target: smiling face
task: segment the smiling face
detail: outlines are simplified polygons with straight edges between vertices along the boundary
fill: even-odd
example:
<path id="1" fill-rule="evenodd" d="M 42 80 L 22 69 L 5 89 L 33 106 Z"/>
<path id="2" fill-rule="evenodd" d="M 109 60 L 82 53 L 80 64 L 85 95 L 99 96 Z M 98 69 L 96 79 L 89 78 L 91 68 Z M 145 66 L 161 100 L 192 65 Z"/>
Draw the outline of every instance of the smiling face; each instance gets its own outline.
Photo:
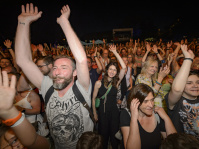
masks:
<path id="1" fill-rule="evenodd" d="M 187 80 L 183 94 L 184 97 L 190 99 L 195 99 L 198 95 L 199 97 L 199 77 L 196 75 L 190 75 Z"/>
<path id="2" fill-rule="evenodd" d="M 114 65 L 110 65 L 110 66 L 107 71 L 108 75 L 108 77 L 112 78 L 115 77 L 116 73 L 117 75 L 117 70 L 115 66 Z"/>
<path id="3" fill-rule="evenodd" d="M 158 70 L 158 63 L 159 62 L 155 61 L 152 63 L 151 64 L 147 69 L 146 73 L 150 76 L 154 75 Z"/>
<path id="4" fill-rule="evenodd" d="M 149 116 L 152 115 L 154 107 L 154 97 L 152 93 L 150 92 L 147 96 L 142 103 L 139 108 L 139 112 L 142 114 Z"/>
<path id="5" fill-rule="evenodd" d="M 74 73 L 71 60 L 66 58 L 59 58 L 61 59 L 57 59 L 54 63 L 53 70 L 53 87 L 58 90 L 61 90 L 65 88 L 72 82 L 75 75 L 75 73 Z"/>

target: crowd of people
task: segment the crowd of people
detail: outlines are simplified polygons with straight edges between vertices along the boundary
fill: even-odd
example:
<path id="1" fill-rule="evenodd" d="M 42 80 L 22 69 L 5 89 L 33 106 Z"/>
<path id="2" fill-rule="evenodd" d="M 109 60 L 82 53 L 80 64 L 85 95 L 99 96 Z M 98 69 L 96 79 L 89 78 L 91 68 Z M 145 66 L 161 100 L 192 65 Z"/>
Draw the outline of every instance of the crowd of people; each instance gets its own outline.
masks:
<path id="1" fill-rule="evenodd" d="M 57 18 L 57 22 L 63 30 L 68 43 L 69 48 L 49 45 L 45 43 L 34 45 L 30 40 L 30 24 L 41 17 L 42 13 L 38 8 L 31 3 L 21 7 L 21 13 L 18 17 L 18 22 L 14 46 L 8 38 L 3 44 L 7 49 L 0 52 L 0 121 L 1 125 L 0 130 L 0 149 L 16 148 L 20 149 L 25 148 L 30 148 L 38 149 L 40 148 L 71 149 L 75 148 L 80 149 L 106 149 L 111 146 L 114 149 L 160 149 L 158 148 L 167 149 L 199 149 L 199 45 L 195 39 L 191 41 L 184 39 L 180 41 L 172 41 L 166 42 L 161 39 L 154 42 L 131 39 L 125 43 L 108 44 L 103 40 L 104 44 L 95 44 L 95 39 L 92 46 L 83 46 L 74 31 L 69 21 L 70 9 L 68 5 L 62 7 L 61 12 L 61 16 Z M 76 96 L 77 92 L 83 97 L 84 103 L 80 97 Z"/>

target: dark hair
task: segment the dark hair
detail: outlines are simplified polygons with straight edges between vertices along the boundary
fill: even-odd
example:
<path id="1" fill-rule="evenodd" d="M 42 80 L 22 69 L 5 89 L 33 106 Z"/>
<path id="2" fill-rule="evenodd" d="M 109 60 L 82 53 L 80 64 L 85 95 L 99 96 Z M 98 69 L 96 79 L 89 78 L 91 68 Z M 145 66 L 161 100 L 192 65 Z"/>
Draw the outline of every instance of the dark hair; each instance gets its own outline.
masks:
<path id="1" fill-rule="evenodd" d="M 57 55 L 54 60 L 53 63 L 54 66 L 55 61 L 62 58 L 66 58 L 70 60 L 71 60 L 72 65 L 73 69 L 73 72 L 76 68 L 76 64 L 75 60 L 71 57 L 66 55 Z"/>
<path id="2" fill-rule="evenodd" d="M 39 60 L 43 60 L 43 61 L 46 65 L 53 64 L 53 60 L 52 56 L 43 56 L 39 57 L 36 61 L 36 64 Z"/>
<path id="3" fill-rule="evenodd" d="M 79 139 L 77 143 L 76 149 L 103 149 L 103 141 L 102 136 L 98 134 L 95 132 L 87 131 L 89 132 L 84 132 Z"/>
<path id="4" fill-rule="evenodd" d="M 151 93 L 152 93 L 154 97 L 154 93 L 153 89 L 149 86 L 143 83 L 139 83 L 141 84 L 138 84 L 133 87 L 132 88 L 130 91 L 129 96 L 128 94 L 127 104 L 127 108 L 130 110 L 131 101 L 136 98 L 139 100 L 140 104 L 141 105 L 150 92 Z"/>
<path id="5" fill-rule="evenodd" d="M 3 58 L 4 60 L 5 59 L 9 61 L 11 65 L 13 65 L 12 60 L 9 58 L 4 57 L 2 58 L 1 57 L 0 63 Z"/>
<path id="6" fill-rule="evenodd" d="M 194 71 L 190 71 L 189 76 L 193 75 L 197 75 L 195 76 L 199 77 L 199 74 L 197 70 L 192 70 Z"/>
<path id="7" fill-rule="evenodd" d="M 160 149 L 198 149 L 199 147 L 199 141 L 193 136 L 188 134 L 182 133 L 176 133 L 168 135 L 166 139 L 162 142 Z"/>
<path id="8" fill-rule="evenodd" d="M 91 57 L 87 56 L 87 59 L 91 59 L 90 60 L 92 64 L 93 61 Z"/>
<path id="9" fill-rule="evenodd" d="M 105 71 L 104 80 L 104 85 L 107 86 L 108 86 L 108 71 L 109 67 L 113 65 L 114 66 L 115 66 L 117 70 L 117 74 L 116 74 L 114 78 L 113 76 L 112 82 L 112 86 L 117 87 L 117 83 L 119 80 L 119 74 L 120 70 L 118 65 L 117 62 L 113 62 L 111 61 L 106 67 Z"/>

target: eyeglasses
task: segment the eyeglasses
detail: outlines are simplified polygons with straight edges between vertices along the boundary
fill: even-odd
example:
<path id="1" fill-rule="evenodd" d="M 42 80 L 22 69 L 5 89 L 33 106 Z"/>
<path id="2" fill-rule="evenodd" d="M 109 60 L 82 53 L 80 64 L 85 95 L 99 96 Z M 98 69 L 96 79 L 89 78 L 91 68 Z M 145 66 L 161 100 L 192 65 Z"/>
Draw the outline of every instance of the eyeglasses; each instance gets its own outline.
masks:
<path id="1" fill-rule="evenodd" d="M 47 64 L 43 65 L 36 65 L 40 68 L 41 68 L 48 65 L 45 65 Z"/>

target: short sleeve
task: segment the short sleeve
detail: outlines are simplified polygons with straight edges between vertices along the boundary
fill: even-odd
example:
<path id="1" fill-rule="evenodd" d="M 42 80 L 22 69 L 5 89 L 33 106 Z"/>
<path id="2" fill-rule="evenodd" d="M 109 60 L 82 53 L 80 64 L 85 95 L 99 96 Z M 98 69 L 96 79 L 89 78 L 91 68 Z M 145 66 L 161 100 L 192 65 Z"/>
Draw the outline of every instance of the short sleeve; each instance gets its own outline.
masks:
<path id="1" fill-rule="evenodd" d="M 52 79 L 48 76 L 44 76 L 42 82 L 41 87 L 41 91 L 40 89 L 43 99 L 45 99 L 46 92 L 47 92 L 49 88 L 53 85 L 53 83 Z"/>
<path id="2" fill-rule="evenodd" d="M 130 122 L 131 118 L 128 112 L 124 109 L 123 109 L 120 114 L 120 127 L 129 126 L 130 126 Z"/>
<path id="3" fill-rule="evenodd" d="M 90 83 L 88 91 L 86 91 L 84 87 L 80 84 L 78 80 L 77 79 L 76 84 L 77 86 L 80 91 L 85 99 L 89 106 L 91 106 L 91 92 L 92 84 L 90 79 Z"/>

